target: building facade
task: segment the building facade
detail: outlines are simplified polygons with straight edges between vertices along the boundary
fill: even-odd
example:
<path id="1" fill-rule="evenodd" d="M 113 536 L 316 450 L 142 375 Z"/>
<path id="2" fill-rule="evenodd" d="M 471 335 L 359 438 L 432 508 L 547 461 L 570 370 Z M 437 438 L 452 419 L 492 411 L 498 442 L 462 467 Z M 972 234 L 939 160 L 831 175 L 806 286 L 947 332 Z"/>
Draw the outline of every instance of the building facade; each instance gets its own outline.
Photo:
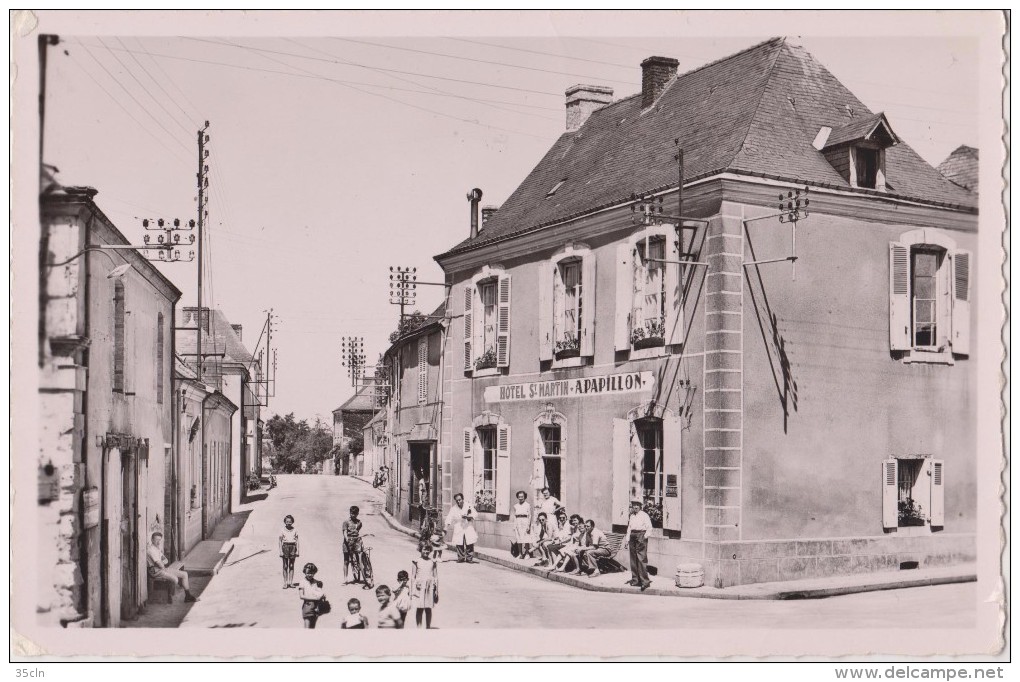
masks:
<path id="1" fill-rule="evenodd" d="M 167 471 L 171 464 L 175 422 L 172 393 L 174 306 L 182 293 L 134 249 L 122 248 L 130 244 L 93 202 L 96 189 L 64 188 L 52 183 L 45 188 L 40 201 L 42 223 L 40 340 L 42 436 L 40 440 L 40 526 L 55 537 L 40 536 L 39 566 L 55 566 L 53 580 L 44 580 L 37 604 L 41 622 L 54 625 L 115 626 L 134 617 L 147 598 L 145 551 L 149 535 L 157 529 L 169 535 L 166 501 Z"/>
<path id="2" fill-rule="evenodd" d="M 363 452 L 363 445 L 357 445 L 363 435 L 364 426 L 373 418 L 379 408 L 374 384 L 370 382 L 357 387 L 354 395 L 333 411 L 333 450 L 334 454 L 333 465 L 335 475 L 364 475 Z"/>
<path id="3" fill-rule="evenodd" d="M 392 385 L 387 407 L 385 464 L 390 468 L 387 495 L 387 510 L 403 523 L 420 523 L 424 509 L 440 508 L 451 501 L 448 494 L 452 472 L 442 459 L 442 426 L 446 384 L 443 380 L 443 360 L 447 357 L 446 306 L 442 304 L 416 328 L 395 340 L 382 358 Z"/>
<path id="4" fill-rule="evenodd" d="M 656 526 L 649 543 L 650 562 L 668 576 L 681 561 L 702 563 L 708 585 L 724 586 L 961 562 L 975 557 L 975 367 L 970 341 L 976 322 L 970 309 L 977 225 L 976 195 L 946 180 L 899 139 L 885 116 L 871 112 L 805 51 L 784 39 L 775 39 L 680 76 L 672 59 L 653 57 L 642 63 L 642 93 L 614 102 L 609 88 L 578 86 L 567 91 L 567 130 L 500 209 L 462 243 L 436 257 L 451 284 L 445 357 L 449 382 L 441 435 L 443 499 L 462 491 L 479 512 L 480 544 L 506 548 L 514 535 L 509 517 L 514 492 L 549 487 L 568 509 L 618 532 L 626 529 L 629 500 L 640 500 Z"/>

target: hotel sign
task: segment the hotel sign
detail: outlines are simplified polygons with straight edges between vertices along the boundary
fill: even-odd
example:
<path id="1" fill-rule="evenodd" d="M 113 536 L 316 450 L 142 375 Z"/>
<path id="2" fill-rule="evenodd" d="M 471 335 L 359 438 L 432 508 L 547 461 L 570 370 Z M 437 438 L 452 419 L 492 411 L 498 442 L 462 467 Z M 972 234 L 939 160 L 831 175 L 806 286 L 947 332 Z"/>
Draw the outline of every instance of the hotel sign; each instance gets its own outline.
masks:
<path id="1" fill-rule="evenodd" d="M 579 398 L 652 391 L 656 380 L 652 371 L 642 371 L 557 380 L 493 386 L 486 387 L 484 394 L 485 401 L 491 403 L 536 400 L 547 400 L 555 398 Z"/>

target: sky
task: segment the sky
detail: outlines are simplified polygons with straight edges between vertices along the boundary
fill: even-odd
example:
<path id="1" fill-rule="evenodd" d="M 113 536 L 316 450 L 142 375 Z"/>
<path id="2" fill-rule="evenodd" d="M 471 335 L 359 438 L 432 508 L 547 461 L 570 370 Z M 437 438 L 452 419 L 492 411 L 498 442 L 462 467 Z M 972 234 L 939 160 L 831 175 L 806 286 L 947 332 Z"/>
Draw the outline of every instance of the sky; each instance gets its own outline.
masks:
<path id="1" fill-rule="evenodd" d="M 61 33 L 61 42 L 48 53 L 44 162 L 58 167 L 61 183 L 96 187 L 96 203 L 131 241 L 141 242 L 143 218 L 193 218 L 196 204 L 197 131 L 208 119 L 210 182 L 205 301 L 242 326 L 245 345 L 254 350 L 270 308 L 277 316 L 272 339 L 279 358 L 275 396 L 269 400 L 269 414 L 294 412 L 298 418 L 325 418 L 354 392 L 340 361 L 341 336 L 363 336 L 369 361 L 385 350 L 399 312 L 389 301 L 389 267 L 415 267 L 421 281 L 443 281 L 433 257 L 467 237 L 469 229 L 467 193 L 475 187 L 483 189 L 482 205 L 501 205 L 565 129 L 564 90 L 577 83 L 609 85 L 618 99 L 640 91 L 640 60 L 653 55 L 677 57 L 682 73 L 783 33 L 702 38 L 657 28 L 658 35 L 640 38 L 606 35 L 576 37 L 464 35 L 434 23 L 404 34 L 367 36 L 335 27 L 292 37 L 249 37 L 242 34 L 159 36 L 167 27 L 122 34 L 91 30 Z M 874 111 L 884 111 L 898 135 L 934 166 L 961 144 L 978 147 L 978 44 L 971 38 L 895 36 L 860 38 L 798 36 L 795 21 L 787 32 Z M 160 267 L 184 293 L 182 305 L 196 305 L 196 263 L 179 263 Z M 441 302 L 443 287 L 420 287 L 416 307 L 427 314 Z M 482 13 L 478 22 L 497 20 Z"/>

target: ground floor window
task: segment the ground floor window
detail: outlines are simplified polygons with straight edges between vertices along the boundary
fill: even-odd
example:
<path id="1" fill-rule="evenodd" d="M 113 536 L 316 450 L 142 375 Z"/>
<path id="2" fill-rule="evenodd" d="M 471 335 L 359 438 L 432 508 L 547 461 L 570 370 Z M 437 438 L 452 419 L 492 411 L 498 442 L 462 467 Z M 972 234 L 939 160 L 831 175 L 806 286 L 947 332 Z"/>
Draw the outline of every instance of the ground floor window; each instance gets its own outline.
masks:
<path id="1" fill-rule="evenodd" d="M 924 462 L 922 459 L 897 459 L 897 493 L 898 527 L 919 526 L 924 526 L 926 522 L 926 511 L 927 501 L 921 499 L 921 491 L 917 488 Z"/>
<path id="2" fill-rule="evenodd" d="M 925 455 L 913 455 L 883 460 L 883 527 L 889 530 L 929 526 L 933 529 L 942 529 L 945 525 L 944 481 L 945 476 L 944 461 Z"/>
<path id="3" fill-rule="evenodd" d="M 560 425 L 548 425 L 539 427 L 543 448 L 544 486 L 549 488 L 551 495 L 562 502 L 562 476 L 561 455 L 562 451 L 561 430 Z"/>
<path id="4" fill-rule="evenodd" d="M 661 528 L 663 515 L 664 479 L 663 456 L 663 432 L 661 419 L 642 419 L 635 422 L 635 427 L 641 451 L 641 475 L 642 497 L 644 508 L 652 521 L 654 527 Z"/>
<path id="5" fill-rule="evenodd" d="M 477 428 L 477 433 L 481 452 L 482 466 L 479 480 L 476 486 L 475 505 L 477 511 L 495 513 L 496 509 L 496 476 L 497 456 L 496 449 L 497 443 L 496 428 L 491 426 Z"/>

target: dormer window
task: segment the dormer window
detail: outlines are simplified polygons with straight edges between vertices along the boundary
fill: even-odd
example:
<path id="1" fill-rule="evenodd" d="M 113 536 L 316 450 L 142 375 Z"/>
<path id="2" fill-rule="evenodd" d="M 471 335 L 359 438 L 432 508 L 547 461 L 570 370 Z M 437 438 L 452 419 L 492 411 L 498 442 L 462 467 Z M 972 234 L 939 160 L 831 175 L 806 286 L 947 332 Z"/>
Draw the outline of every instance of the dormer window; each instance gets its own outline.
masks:
<path id="1" fill-rule="evenodd" d="M 820 150 L 836 171 L 853 187 L 884 191 L 887 189 L 885 155 L 886 149 L 898 143 L 899 139 L 892 130 L 884 114 L 880 113 L 854 120 L 843 127 L 831 130 L 824 126 L 814 140 L 814 147 Z"/>

